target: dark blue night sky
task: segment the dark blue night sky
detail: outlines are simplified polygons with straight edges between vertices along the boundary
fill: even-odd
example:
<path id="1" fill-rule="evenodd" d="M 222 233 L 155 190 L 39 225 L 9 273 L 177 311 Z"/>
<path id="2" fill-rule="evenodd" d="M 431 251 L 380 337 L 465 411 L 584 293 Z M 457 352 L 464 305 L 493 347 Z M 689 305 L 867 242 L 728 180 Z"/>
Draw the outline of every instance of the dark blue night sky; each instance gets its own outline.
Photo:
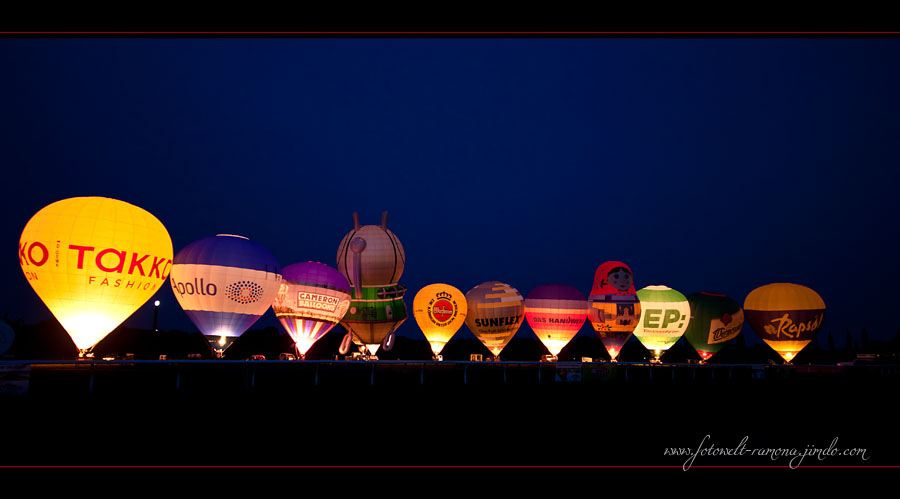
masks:
<path id="1" fill-rule="evenodd" d="M 741 302 L 752 289 L 773 282 L 792 282 L 816 289 L 828 306 L 823 335 L 832 330 L 841 344 L 845 330 L 867 329 L 873 339 L 892 339 L 900 326 L 894 294 L 900 275 L 896 244 L 900 240 L 898 176 L 900 145 L 900 39 L 288 39 L 0 39 L 0 162 L 6 177 L 0 185 L 7 256 L 2 262 L 2 316 L 31 322 L 52 317 L 23 276 L 14 253 L 24 224 L 43 206 L 63 198 L 92 195 L 121 199 L 150 211 L 168 227 L 176 253 L 190 242 L 219 233 L 242 234 L 270 248 L 283 266 L 312 259 L 334 266 L 339 241 L 352 227 L 352 212 L 358 211 L 363 224 L 378 224 L 382 210 L 406 249 L 407 265 L 400 282 L 409 288 L 408 306 L 417 290 L 433 282 L 448 282 L 464 292 L 487 280 L 501 280 L 525 293 L 544 283 L 565 283 L 589 292 L 595 269 L 606 260 L 623 260 L 634 270 L 636 287 L 662 283 L 687 294 L 703 290 L 722 292 Z M 167 286 L 161 292 L 160 328 L 196 331 Z M 152 300 L 125 324 L 149 328 Z M 397 331 L 407 337 L 422 337 L 412 318 Z M 270 310 L 254 328 L 278 323 Z M 749 342 L 761 340 L 745 325 Z M 518 335 L 533 334 L 524 324 Z"/>

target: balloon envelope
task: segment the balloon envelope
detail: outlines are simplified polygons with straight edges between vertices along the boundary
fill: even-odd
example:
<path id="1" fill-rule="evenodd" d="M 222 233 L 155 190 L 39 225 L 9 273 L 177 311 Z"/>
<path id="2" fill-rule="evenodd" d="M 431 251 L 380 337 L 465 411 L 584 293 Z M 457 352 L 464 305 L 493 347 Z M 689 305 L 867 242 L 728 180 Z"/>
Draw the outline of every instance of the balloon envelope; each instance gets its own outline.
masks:
<path id="1" fill-rule="evenodd" d="M 683 294 L 666 286 L 648 286 L 636 292 L 642 308 L 641 318 L 633 333 L 643 345 L 654 354 L 656 359 L 678 341 L 689 325 L 691 313 L 689 302 Z"/>
<path id="2" fill-rule="evenodd" d="M 731 340 L 739 335 L 743 326 L 744 318 L 743 310 L 737 302 L 723 294 L 706 292 L 705 291 L 688 295 L 691 316 L 688 326 L 684 334 L 685 338 L 698 353 L 705 362 L 719 351 Z"/>
<path id="3" fill-rule="evenodd" d="M 306 262 L 289 265 L 282 270 L 282 281 L 272 307 L 277 318 L 296 344 L 296 348 L 301 355 L 305 355 L 313 344 L 339 323 L 350 307 L 350 285 L 346 278 L 335 269 L 318 262 Z"/>
<path id="4" fill-rule="evenodd" d="M 561 284 L 550 284 L 537 287 L 527 294 L 524 304 L 524 308 L 526 319 L 536 335 L 553 356 L 557 356 L 562 349 L 578 332 L 587 318 L 587 302 L 583 294 L 573 287 Z"/>
<path id="5" fill-rule="evenodd" d="M 786 283 L 773 283 L 755 289 L 745 298 L 744 307 L 746 319 L 757 334 L 786 361 L 790 362 L 799 352 L 809 344 L 823 325 L 825 313 L 825 305 L 823 300 L 814 290 L 801 285 Z"/>
<path id="6" fill-rule="evenodd" d="M 641 305 L 634 287 L 632 270 L 624 263 L 617 261 L 611 261 L 601 264 L 595 273 L 594 282 L 588 301 L 588 317 L 597 335 L 614 361 L 623 346 L 631 336 L 640 319 Z"/>
<path id="7" fill-rule="evenodd" d="M 180 305 L 203 334 L 212 337 L 233 338 L 241 335 L 268 309 L 275 299 L 282 280 L 280 266 L 270 251 L 261 245 L 241 236 L 222 234 L 195 241 L 184 248 L 175 256 L 171 274 L 171 286 Z"/>
<path id="8" fill-rule="evenodd" d="M 434 354 L 438 356 L 444 347 L 465 321 L 467 314 L 467 300 L 460 290 L 450 285 L 438 283 L 429 285 L 421 289 L 415 296 L 413 302 L 413 311 L 415 319 L 431 347 Z"/>
<path id="9" fill-rule="evenodd" d="M 337 268 L 352 284 L 367 287 L 385 286 L 398 283 L 399 279 L 403 272 L 405 264 L 405 254 L 402 246 L 397 236 L 388 228 L 375 225 L 367 225 L 351 231 L 343 238 L 339 246 L 337 257 Z M 361 270 L 360 283 L 353 282 L 352 271 L 354 254 L 350 247 L 350 242 L 357 237 L 366 241 L 365 249 L 360 253 L 360 264 Z"/>
<path id="10" fill-rule="evenodd" d="M 497 357 L 512 338 L 523 322 L 524 316 L 524 300 L 521 294 L 514 288 L 501 282 L 492 281 L 483 283 L 473 288 L 466 293 L 466 299 L 469 308 L 465 322 L 474 335 Z"/>
<path id="11" fill-rule="evenodd" d="M 341 322 L 342 326 L 353 334 L 354 343 L 365 345 L 373 356 L 388 334 L 396 330 L 407 318 L 407 310 L 403 297 L 406 291 L 405 287 L 401 285 L 382 287 L 365 287 L 361 288 L 362 299 L 352 300 L 348 311 Z"/>
<path id="12" fill-rule="evenodd" d="M 164 283 L 172 264 L 172 244 L 168 232 L 160 221 L 147 211 L 123 201 L 100 197 L 76 197 L 49 204 L 32 217 L 23 231 L 19 246 L 20 265 L 31 286 L 70 335 L 78 349 L 83 352 L 92 347 L 145 303 Z"/>

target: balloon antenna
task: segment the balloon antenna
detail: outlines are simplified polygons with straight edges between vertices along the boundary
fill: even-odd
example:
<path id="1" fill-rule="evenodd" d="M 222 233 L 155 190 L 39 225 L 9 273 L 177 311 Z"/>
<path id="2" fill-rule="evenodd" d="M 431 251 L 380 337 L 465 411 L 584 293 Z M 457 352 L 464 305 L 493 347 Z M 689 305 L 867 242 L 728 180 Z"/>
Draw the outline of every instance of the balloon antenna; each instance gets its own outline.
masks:
<path id="1" fill-rule="evenodd" d="M 359 230 L 360 226 L 359 221 L 359 217 L 357 212 L 354 212 L 352 216 L 354 224 L 354 230 Z"/>
<path id="2" fill-rule="evenodd" d="M 388 211 L 384 211 L 382 214 L 381 228 L 385 229 L 387 228 L 388 218 Z"/>

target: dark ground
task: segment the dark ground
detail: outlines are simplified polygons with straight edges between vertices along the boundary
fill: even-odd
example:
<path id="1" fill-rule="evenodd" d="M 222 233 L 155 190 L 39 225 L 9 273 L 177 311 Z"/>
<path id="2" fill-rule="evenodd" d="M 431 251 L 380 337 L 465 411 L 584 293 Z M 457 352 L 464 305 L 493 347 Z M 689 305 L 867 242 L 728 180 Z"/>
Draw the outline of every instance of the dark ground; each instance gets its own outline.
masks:
<path id="1" fill-rule="evenodd" d="M 664 456 L 666 447 L 698 447 L 706 434 L 716 447 L 735 448 L 746 435 L 746 448 L 827 448 L 837 436 L 836 448 L 865 447 L 869 460 L 853 457 L 806 458 L 800 465 L 900 465 L 895 449 L 900 441 L 895 408 L 898 366 L 808 367 L 754 366 L 717 367 L 624 365 L 584 364 L 581 381 L 557 382 L 557 366 L 550 363 L 479 363 L 407 364 L 348 362 L 158 362 L 69 364 L 32 365 L 28 395 L 2 395 L 2 465 L 512 465 L 645 465 L 682 466 L 688 457 Z M 788 457 L 774 460 L 758 456 L 698 456 L 692 466 L 788 466 Z"/>

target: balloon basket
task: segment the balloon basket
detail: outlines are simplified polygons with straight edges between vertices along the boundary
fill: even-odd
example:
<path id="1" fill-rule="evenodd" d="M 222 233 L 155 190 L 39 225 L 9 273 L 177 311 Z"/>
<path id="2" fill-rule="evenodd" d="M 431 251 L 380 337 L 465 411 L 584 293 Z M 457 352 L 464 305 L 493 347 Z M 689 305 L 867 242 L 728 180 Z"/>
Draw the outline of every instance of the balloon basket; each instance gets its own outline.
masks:
<path id="1" fill-rule="evenodd" d="M 433 361 L 442 361 L 443 359 L 442 355 L 440 354 L 434 354 L 432 358 Z"/>

